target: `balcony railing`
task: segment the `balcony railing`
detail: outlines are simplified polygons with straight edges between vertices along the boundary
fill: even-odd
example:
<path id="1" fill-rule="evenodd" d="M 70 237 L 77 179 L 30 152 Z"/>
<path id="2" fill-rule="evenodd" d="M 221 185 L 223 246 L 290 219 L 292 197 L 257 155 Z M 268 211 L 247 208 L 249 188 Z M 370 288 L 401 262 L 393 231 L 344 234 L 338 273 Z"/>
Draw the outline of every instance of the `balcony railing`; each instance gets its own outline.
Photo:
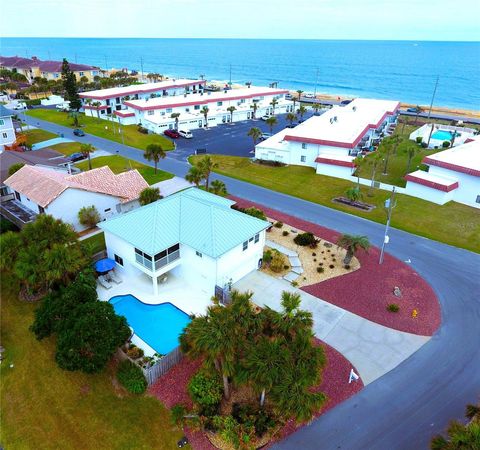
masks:
<path id="1" fill-rule="evenodd" d="M 172 253 L 162 258 L 155 261 L 155 271 L 156 271 L 165 266 L 180 258 L 180 252 L 181 251 L 177 250 Z"/>

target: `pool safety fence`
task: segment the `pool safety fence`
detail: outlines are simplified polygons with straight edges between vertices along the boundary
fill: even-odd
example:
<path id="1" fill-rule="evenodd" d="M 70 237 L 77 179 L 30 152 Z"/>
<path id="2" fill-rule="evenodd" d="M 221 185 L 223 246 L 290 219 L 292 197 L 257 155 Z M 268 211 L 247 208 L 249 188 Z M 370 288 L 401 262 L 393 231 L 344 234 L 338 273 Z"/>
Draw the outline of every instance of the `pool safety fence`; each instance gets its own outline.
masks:
<path id="1" fill-rule="evenodd" d="M 148 384 L 149 385 L 153 384 L 157 379 L 165 374 L 169 370 L 174 366 L 180 362 L 184 355 L 181 351 L 180 346 L 178 346 L 175 348 L 156 362 L 153 366 L 146 368 L 142 368 L 144 374 Z"/>

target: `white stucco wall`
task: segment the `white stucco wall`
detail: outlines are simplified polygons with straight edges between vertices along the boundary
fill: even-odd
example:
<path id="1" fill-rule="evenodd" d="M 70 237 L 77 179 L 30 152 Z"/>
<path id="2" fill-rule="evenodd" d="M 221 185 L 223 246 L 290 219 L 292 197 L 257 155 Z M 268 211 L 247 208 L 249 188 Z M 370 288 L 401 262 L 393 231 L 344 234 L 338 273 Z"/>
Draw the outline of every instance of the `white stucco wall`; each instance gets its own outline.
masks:
<path id="1" fill-rule="evenodd" d="M 415 182 L 407 181 L 405 190 L 405 194 L 416 197 L 421 198 L 428 201 L 442 205 L 453 199 L 454 193 L 455 191 L 446 192 L 416 183 Z"/>
<path id="2" fill-rule="evenodd" d="M 16 139 L 15 133 L 13 125 L 12 118 L 10 117 L 4 116 L 0 118 L 0 152 L 4 151 L 5 145 L 11 145 Z"/>
<path id="3" fill-rule="evenodd" d="M 352 168 L 330 164 L 316 163 L 316 173 L 318 174 L 325 175 L 333 177 L 341 178 L 350 180 L 352 176 L 353 170 Z M 356 177 L 355 180 L 356 182 Z"/>

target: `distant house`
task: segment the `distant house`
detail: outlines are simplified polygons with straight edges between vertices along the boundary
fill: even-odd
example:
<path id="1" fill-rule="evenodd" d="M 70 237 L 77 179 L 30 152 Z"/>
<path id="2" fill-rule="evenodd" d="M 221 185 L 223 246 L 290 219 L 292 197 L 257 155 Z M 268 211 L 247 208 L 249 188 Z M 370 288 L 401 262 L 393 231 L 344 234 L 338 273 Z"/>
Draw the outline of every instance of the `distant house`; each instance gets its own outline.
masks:
<path id="1" fill-rule="evenodd" d="M 15 142 L 16 138 L 14 126 L 11 113 L 2 105 L 0 105 L 0 153 L 4 151 L 5 147 L 11 145 Z"/>
<path id="2" fill-rule="evenodd" d="M 255 146 L 255 158 L 262 160 L 275 161 L 290 165 L 298 165 L 311 167 L 315 169 L 316 173 L 341 178 L 350 179 L 355 168 L 354 159 L 359 153 L 370 150 L 379 143 L 382 138 L 392 132 L 396 124 L 400 104 L 396 101 L 380 100 L 357 98 L 346 106 L 335 106 L 319 116 L 314 116 L 292 129 L 286 128 Z"/>
<path id="3" fill-rule="evenodd" d="M 198 294 L 189 300 L 192 305 L 188 306 L 188 310 L 195 310 L 193 306 L 200 296 L 213 296 L 217 289 L 222 290 L 261 266 L 266 230 L 271 224 L 230 208 L 235 202 L 195 188 L 189 188 L 148 205 L 98 224 L 104 231 L 108 257 L 117 262 L 117 268 L 127 280 L 132 293 L 145 280 L 149 280 L 153 297 L 150 302 L 158 301 L 159 281 L 168 273 L 180 280 L 183 286 L 192 286 Z"/>
<path id="4" fill-rule="evenodd" d="M 480 208 L 480 139 L 467 139 L 464 144 L 425 157 L 422 162 L 430 167 L 428 172 L 418 170 L 405 176 L 407 183 L 405 190 L 406 194 L 417 197 L 439 204 L 444 204 L 449 201 L 454 201 L 474 207 Z"/>
<path id="5" fill-rule="evenodd" d="M 47 213 L 70 224 L 78 231 L 85 228 L 78 221 L 78 213 L 81 208 L 94 205 L 98 211 L 102 220 L 133 209 L 139 206 L 138 199 L 141 191 L 149 186 L 137 170 L 133 170 L 115 175 L 107 166 L 74 175 L 44 167 L 30 166 L 25 166 L 4 181 L 4 183 L 14 195 L 12 207 L 19 207 L 34 214 Z M 1 204 L 4 209 L 5 204 Z"/>
<path id="6" fill-rule="evenodd" d="M 0 56 L 0 68 L 7 69 L 24 75 L 31 84 L 35 77 L 40 77 L 45 78 L 48 80 L 59 80 L 61 77 L 62 65 L 62 61 L 43 61 L 34 56 L 31 58 L 25 58 L 16 56 L 8 57 Z M 100 75 L 100 69 L 97 67 L 69 62 L 70 69 L 73 71 L 79 81 L 82 77 L 86 77 L 90 82 L 93 81 L 94 77 Z"/>

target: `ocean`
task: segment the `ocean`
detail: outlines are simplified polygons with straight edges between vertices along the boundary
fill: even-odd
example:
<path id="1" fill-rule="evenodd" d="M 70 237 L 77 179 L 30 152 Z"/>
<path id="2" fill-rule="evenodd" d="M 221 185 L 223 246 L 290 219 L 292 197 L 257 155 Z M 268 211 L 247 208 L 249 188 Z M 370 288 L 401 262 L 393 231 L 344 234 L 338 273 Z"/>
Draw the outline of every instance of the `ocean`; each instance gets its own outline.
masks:
<path id="1" fill-rule="evenodd" d="M 256 85 L 265 85 L 277 81 L 282 88 L 352 97 L 360 96 L 372 98 L 393 99 L 415 104 L 430 105 L 437 75 L 440 79 L 433 105 L 474 110 L 480 110 L 480 42 L 448 42 L 307 40 L 206 39 L 55 38 L 2 38 L 0 42 L 0 55 L 36 56 L 42 59 L 61 59 L 65 56 L 69 61 L 111 68 L 126 68 L 141 71 L 142 65 L 144 73 L 155 72 L 174 77 L 197 77 L 202 73 L 208 80 L 230 80 L 242 84 L 249 81 Z"/>

